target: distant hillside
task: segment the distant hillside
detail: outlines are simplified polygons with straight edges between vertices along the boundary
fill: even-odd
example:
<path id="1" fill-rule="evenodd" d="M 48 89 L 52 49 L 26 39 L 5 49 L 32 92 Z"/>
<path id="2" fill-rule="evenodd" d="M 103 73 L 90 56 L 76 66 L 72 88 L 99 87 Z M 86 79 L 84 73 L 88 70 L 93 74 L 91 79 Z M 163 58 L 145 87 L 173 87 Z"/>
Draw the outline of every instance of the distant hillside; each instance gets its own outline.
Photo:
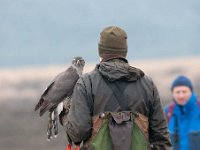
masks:
<path id="1" fill-rule="evenodd" d="M 38 99 L 41 94 L 45 88 L 55 76 L 62 71 L 64 71 L 69 65 L 63 66 L 43 66 L 35 68 L 35 67 L 20 68 L 10 69 L 4 69 L 0 70 L 0 100 L 13 99 L 13 100 L 26 99 Z M 200 68 L 199 70 L 200 62 L 200 57 L 187 57 L 189 58 L 169 59 L 146 60 L 144 61 L 130 61 L 131 65 L 142 69 L 148 75 L 152 77 L 158 87 L 160 94 L 164 101 L 168 100 L 170 93 L 170 88 L 172 80 L 178 75 L 182 74 L 186 75 L 191 78 L 197 91 L 200 94 Z M 88 72 L 92 70 L 95 66 L 95 64 L 87 64 L 87 62 L 85 67 L 84 72 Z"/>
<path id="2" fill-rule="evenodd" d="M 160 59 L 152 60 L 140 61 L 132 62 L 131 64 L 143 69 L 146 73 L 146 74 L 151 76 L 157 86 L 161 96 L 161 100 L 162 100 L 164 104 L 171 99 L 171 94 L 170 90 L 172 82 L 178 75 L 184 75 L 188 76 L 191 80 L 193 84 L 195 92 L 200 96 L 200 68 L 199 70 L 200 62 L 200 57 L 198 56 L 196 57 L 179 58 L 175 59 Z"/>

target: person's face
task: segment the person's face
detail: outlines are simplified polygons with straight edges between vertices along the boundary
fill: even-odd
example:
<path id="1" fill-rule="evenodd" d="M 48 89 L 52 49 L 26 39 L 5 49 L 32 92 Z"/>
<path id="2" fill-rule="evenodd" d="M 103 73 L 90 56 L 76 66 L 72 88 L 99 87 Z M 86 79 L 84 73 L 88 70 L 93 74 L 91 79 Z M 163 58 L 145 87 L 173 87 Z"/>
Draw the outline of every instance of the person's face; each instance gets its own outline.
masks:
<path id="1" fill-rule="evenodd" d="M 192 94 L 191 89 L 189 87 L 185 86 L 178 86 L 174 88 L 172 92 L 174 100 L 178 103 L 176 104 L 182 105 L 186 104 L 190 98 Z"/>

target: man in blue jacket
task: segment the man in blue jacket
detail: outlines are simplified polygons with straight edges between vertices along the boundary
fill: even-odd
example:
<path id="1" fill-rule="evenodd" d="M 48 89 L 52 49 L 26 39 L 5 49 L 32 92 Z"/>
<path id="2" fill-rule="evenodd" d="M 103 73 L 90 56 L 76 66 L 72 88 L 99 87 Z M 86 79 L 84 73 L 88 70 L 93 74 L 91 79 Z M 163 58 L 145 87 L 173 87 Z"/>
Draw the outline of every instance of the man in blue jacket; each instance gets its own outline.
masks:
<path id="1" fill-rule="evenodd" d="M 166 107 L 165 111 L 167 116 L 169 132 L 170 132 L 170 136 L 173 147 L 174 150 L 200 150 L 200 103 L 194 91 L 193 92 L 193 87 L 191 82 L 187 77 L 183 76 L 179 76 L 173 81 L 171 89 L 173 97 L 173 102 L 172 102 Z"/>

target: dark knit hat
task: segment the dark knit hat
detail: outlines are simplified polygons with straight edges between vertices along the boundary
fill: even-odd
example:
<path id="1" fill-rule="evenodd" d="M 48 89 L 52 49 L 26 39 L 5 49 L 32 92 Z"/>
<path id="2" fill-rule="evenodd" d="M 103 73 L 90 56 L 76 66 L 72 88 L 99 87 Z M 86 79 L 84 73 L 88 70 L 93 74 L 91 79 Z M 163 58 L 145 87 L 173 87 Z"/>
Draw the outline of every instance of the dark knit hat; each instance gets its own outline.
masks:
<path id="1" fill-rule="evenodd" d="M 190 79 L 185 76 L 181 75 L 182 76 L 179 76 L 174 80 L 172 84 L 171 89 L 172 91 L 175 87 L 180 86 L 186 86 L 190 88 L 191 90 L 192 91 L 193 91 L 193 87 L 191 82 Z"/>
<path id="2" fill-rule="evenodd" d="M 119 56 L 125 58 L 127 54 L 127 35 L 125 31 L 119 27 L 115 26 L 110 26 L 105 28 L 104 28 L 102 32 L 100 34 L 100 40 L 98 45 L 99 55 L 103 59 L 108 57 L 111 56 Z"/>

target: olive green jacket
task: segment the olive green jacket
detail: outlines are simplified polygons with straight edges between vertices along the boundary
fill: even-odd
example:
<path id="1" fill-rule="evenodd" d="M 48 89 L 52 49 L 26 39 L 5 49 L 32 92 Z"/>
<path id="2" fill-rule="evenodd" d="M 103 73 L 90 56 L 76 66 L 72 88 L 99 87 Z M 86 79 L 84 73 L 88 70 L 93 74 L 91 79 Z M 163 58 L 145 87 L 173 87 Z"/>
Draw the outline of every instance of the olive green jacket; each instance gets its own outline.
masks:
<path id="1" fill-rule="evenodd" d="M 156 145 L 160 149 L 165 150 L 170 149 L 171 145 L 167 128 L 167 124 L 160 100 L 160 98 L 157 89 L 152 80 L 148 77 L 139 69 L 132 67 L 128 64 L 126 60 L 114 59 L 109 61 L 98 64 L 95 69 L 91 72 L 83 75 L 78 81 L 75 87 L 72 99 L 71 107 L 69 111 L 67 122 L 65 124 L 66 128 L 66 132 L 68 136 L 73 142 L 78 143 L 82 141 L 86 141 L 91 135 L 92 121 L 92 117 L 105 111 L 113 111 L 120 110 L 120 107 L 114 95 L 112 90 L 107 85 L 103 78 L 107 79 L 111 82 L 117 82 L 120 84 L 120 88 L 126 97 L 128 101 L 128 107 L 130 111 L 134 112 L 138 112 L 148 117 L 149 121 L 149 143 Z"/>

